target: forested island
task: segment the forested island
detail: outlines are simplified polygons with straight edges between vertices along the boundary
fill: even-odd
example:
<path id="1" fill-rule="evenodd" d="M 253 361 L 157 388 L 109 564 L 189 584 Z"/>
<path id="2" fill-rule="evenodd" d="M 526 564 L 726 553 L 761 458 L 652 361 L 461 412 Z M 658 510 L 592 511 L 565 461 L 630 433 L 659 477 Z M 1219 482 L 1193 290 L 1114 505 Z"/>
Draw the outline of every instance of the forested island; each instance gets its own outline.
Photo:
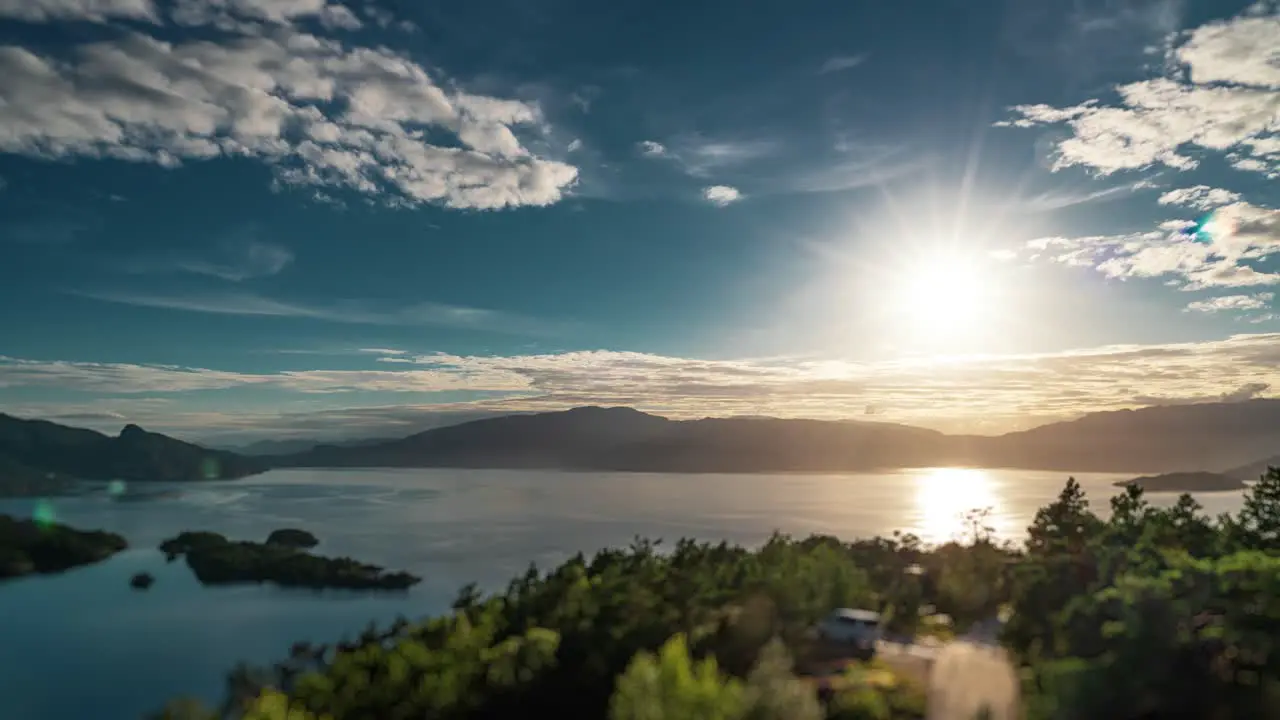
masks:
<path id="1" fill-rule="evenodd" d="M 298 587 L 318 589 L 402 590 L 420 582 L 420 578 L 405 572 L 388 572 L 378 566 L 366 564 L 347 557 L 331 558 L 314 555 L 303 550 L 318 543 L 314 535 L 295 529 L 273 531 L 266 543 L 232 541 L 215 532 L 184 532 L 161 543 L 159 547 L 171 561 L 182 556 L 201 584 L 212 585 L 271 582 L 284 587 Z"/>
<path id="2" fill-rule="evenodd" d="M 1243 509 L 1234 516 L 1209 517 L 1189 494 L 1167 509 L 1150 505 L 1136 484 L 1110 500 L 1110 518 L 1101 520 L 1074 479 L 1037 514 L 1021 547 L 997 545 L 975 512 L 969 538 L 930 548 L 909 534 L 845 542 L 827 535 L 798 539 L 777 535 L 758 549 L 683 540 L 670 547 L 638 538 L 629 548 L 579 555 L 548 571 L 531 570 L 491 596 L 463 587 L 448 615 L 367 630 L 357 638 L 325 646 L 297 643 L 275 667 L 233 670 L 221 710 L 202 710 L 195 701 L 177 700 L 155 717 L 195 719 L 242 717 L 258 720 L 547 717 L 622 720 L 654 718 L 902 720 L 924 718 L 926 696 L 917 678 L 896 672 L 888 660 L 849 664 L 833 678 L 814 678 L 810 628 L 834 607 L 879 608 L 892 632 L 910 635 L 920 627 L 923 606 L 950 615 L 958 631 L 999 614 L 1007 618 L 998 640 L 1022 672 L 1021 702 L 1028 720 L 1172 718 L 1268 718 L 1280 708 L 1280 543 L 1280 471 L 1273 470 L 1246 491 Z"/>
<path id="3" fill-rule="evenodd" d="M 17 518 L 0 514 L 0 579 L 14 578 L 32 574 L 44 574 L 55 573 L 102 561 L 127 547 L 126 539 L 113 533 L 98 531 L 80 531 L 62 524 Z"/>

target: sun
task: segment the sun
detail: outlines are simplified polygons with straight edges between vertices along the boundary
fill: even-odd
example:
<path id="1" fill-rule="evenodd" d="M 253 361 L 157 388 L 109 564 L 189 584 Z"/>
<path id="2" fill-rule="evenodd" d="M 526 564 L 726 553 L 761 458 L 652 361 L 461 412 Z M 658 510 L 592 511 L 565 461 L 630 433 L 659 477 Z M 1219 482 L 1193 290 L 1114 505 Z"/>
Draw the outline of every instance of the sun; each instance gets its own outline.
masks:
<path id="1" fill-rule="evenodd" d="M 905 268 L 893 291 L 894 318 L 905 333 L 917 338 L 944 341 L 972 337 L 982 332 L 990 319 L 991 278 L 985 277 L 978 262 L 959 254 L 947 254 L 929 258 Z"/>

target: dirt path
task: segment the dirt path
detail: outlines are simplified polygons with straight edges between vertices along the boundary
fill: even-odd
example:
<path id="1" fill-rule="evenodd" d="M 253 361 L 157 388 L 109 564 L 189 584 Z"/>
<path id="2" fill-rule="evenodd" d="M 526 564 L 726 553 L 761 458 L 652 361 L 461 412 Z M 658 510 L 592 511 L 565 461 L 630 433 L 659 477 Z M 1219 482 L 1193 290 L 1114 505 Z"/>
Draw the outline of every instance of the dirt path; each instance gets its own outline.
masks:
<path id="1" fill-rule="evenodd" d="M 985 720 L 1015 720 L 1020 717 L 1020 684 L 1017 671 L 1002 648 L 995 643 L 998 622 L 980 624 L 966 639 L 950 643 L 940 650 L 929 673 L 927 720 L 974 720 L 985 708 L 988 712 Z"/>

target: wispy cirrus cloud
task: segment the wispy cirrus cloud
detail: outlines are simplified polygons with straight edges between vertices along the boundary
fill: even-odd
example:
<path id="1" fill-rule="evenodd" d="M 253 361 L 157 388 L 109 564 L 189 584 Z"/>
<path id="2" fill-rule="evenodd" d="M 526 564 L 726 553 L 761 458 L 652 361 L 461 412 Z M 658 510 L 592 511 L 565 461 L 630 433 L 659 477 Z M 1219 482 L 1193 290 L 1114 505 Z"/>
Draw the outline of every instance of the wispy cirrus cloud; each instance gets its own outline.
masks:
<path id="1" fill-rule="evenodd" d="M 280 186 L 340 187 L 399 206 L 433 203 L 454 208 L 485 209 L 554 204 L 577 182 L 577 168 L 533 153 L 516 133 L 542 134 L 547 122 L 536 104 L 462 90 L 388 47 L 353 47 L 306 30 L 313 21 L 323 28 L 354 28 L 361 22 L 344 6 L 317 0 L 178 0 L 164 13 L 145 0 L 0 0 L 0 16 L 36 23 L 57 20 L 147 20 L 106 38 L 67 47 L 0 45 L 0 152 L 50 159 L 107 158 L 171 167 L 221 157 L 249 158 L 270 165 Z M 207 26 L 210 36 L 175 41 L 150 36 L 154 24 Z"/>
<path id="2" fill-rule="evenodd" d="M 961 357 L 863 363 L 811 358 L 707 360 L 618 351 L 591 351 L 511 356 L 466 356 L 443 354 L 412 356 L 392 370 L 300 370 L 270 373 L 242 373 L 172 366 L 0 359 L 0 387 L 58 387 L 66 391 L 128 395 L 214 390 L 247 386 L 315 397 L 361 391 L 405 393 L 468 392 L 492 395 L 496 399 L 434 406 L 434 410 L 543 411 L 588 404 L 630 406 L 674 417 L 765 415 L 835 419 L 861 417 L 866 407 L 876 407 L 878 419 L 960 431 L 1002 431 L 1074 416 L 1086 412 L 1155 404 L 1159 398 L 1244 399 L 1261 396 L 1266 387 L 1280 386 L 1280 334 L 1237 335 L 1224 340 L 1195 343 L 1107 346 L 1060 353 Z M 128 413 L 98 399 L 94 411 Z"/>
<path id="3" fill-rule="evenodd" d="M 868 57 L 864 54 L 850 55 L 833 56 L 827 59 L 818 69 L 818 74 L 827 74 L 842 71 L 856 67 L 864 63 Z"/>
<path id="4" fill-rule="evenodd" d="M 687 175 L 697 178 L 707 178 L 716 173 L 731 170 L 770 156 L 779 151 L 781 144 L 774 140 L 762 138 L 741 139 L 725 138 L 711 138 L 695 134 L 675 136 L 664 142 L 646 140 L 638 144 L 639 151 L 646 157 L 663 159 L 675 164 Z"/>
<path id="5" fill-rule="evenodd" d="M 247 291 L 174 294 L 105 290 L 101 291 L 69 290 L 70 294 L 96 300 L 143 307 L 213 314 L 310 319 L 336 323 L 405 326 L 465 328 L 510 335 L 555 336 L 576 327 L 573 322 L 545 320 L 499 311 L 429 302 L 398 303 L 382 300 L 353 299 L 316 302 L 277 299 Z"/>
<path id="6" fill-rule="evenodd" d="M 1275 38 L 1280 36 L 1280 10 L 1261 2 L 1250 12 L 1229 20 L 1206 24 L 1175 40 L 1166 57 L 1166 75 L 1116 87 L 1117 103 L 1093 99 L 1074 106 L 1023 105 L 1012 108 L 1017 118 L 997 124 L 1016 127 L 1065 126 L 1071 135 L 1056 142 L 1055 170 L 1079 165 L 1103 174 L 1162 165 L 1178 171 L 1197 167 L 1203 154 L 1218 154 L 1240 170 L 1280 178 L 1280 65 L 1276 61 Z"/>
<path id="7" fill-rule="evenodd" d="M 1018 203 L 1022 208 L 1034 212 L 1051 211 L 1090 203 L 1123 199 L 1149 186 L 1145 180 L 1136 182 L 1121 184 L 1099 189 L 1069 188 L 1040 193 L 1026 198 Z"/>
<path id="8" fill-rule="evenodd" d="M 177 256 L 166 258 L 136 258 L 123 263 L 123 270 L 136 273 L 156 273 L 179 272 L 208 276 L 232 282 L 239 282 L 250 279 L 274 276 L 286 268 L 295 259 L 292 251 L 282 245 L 257 239 L 259 234 L 256 228 L 248 227 L 216 244 L 207 257 Z"/>

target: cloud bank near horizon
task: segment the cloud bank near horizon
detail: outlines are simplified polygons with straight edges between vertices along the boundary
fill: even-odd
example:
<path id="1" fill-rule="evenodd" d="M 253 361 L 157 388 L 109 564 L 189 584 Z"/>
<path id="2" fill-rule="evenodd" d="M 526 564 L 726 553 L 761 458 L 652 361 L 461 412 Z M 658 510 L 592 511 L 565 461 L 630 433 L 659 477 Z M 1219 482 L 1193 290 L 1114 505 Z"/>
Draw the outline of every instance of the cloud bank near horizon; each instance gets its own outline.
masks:
<path id="1" fill-rule="evenodd" d="M 1267 396 L 1271 387 L 1280 387 L 1280 333 L 1236 335 L 1221 341 L 1155 345 L 1120 345 L 1057 353 L 887 361 L 870 363 L 798 358 L 729 360 L 706 360 L 617 351 L 589 351 L 513 356 L 416 355 L 397 349 L 363 348 L 376 367 L 358 370 L 293 370 L 271 373 L 248 373 L 180 366 L 35 360 L 0 356 L 0 389 L 53 388 L 70 395 L 64 401 L 8 404 L 10 412 L 30 416 L 99 418 L 94 427 L 116 428 L 126 420 L 192 437 L 293 435 L 300 430 L 332 436 L 412 427 L 413 419 L 451 413 L 493 413 L 559 410 L 582 405 L 629 406 L 674 418 L 749 415 L 827 419 L 867 419 L 867 408 L 876 408 L 872 419 L 960 432 L 997 433 L 1098 411 L 1190 402 L 1235 401 Z M 219 394 L 248 388 L 280 399 L 277 409 L 191 409 L 185 401 L 194 392 L 204 408 Z M 386 399 L 384 404 L 307 410 L 308 398 L 325 397 L 330 405 L 344 396 L 371 393 Z M 472 393 L 476 401 L 439 400 L 445 393 Z"/>

